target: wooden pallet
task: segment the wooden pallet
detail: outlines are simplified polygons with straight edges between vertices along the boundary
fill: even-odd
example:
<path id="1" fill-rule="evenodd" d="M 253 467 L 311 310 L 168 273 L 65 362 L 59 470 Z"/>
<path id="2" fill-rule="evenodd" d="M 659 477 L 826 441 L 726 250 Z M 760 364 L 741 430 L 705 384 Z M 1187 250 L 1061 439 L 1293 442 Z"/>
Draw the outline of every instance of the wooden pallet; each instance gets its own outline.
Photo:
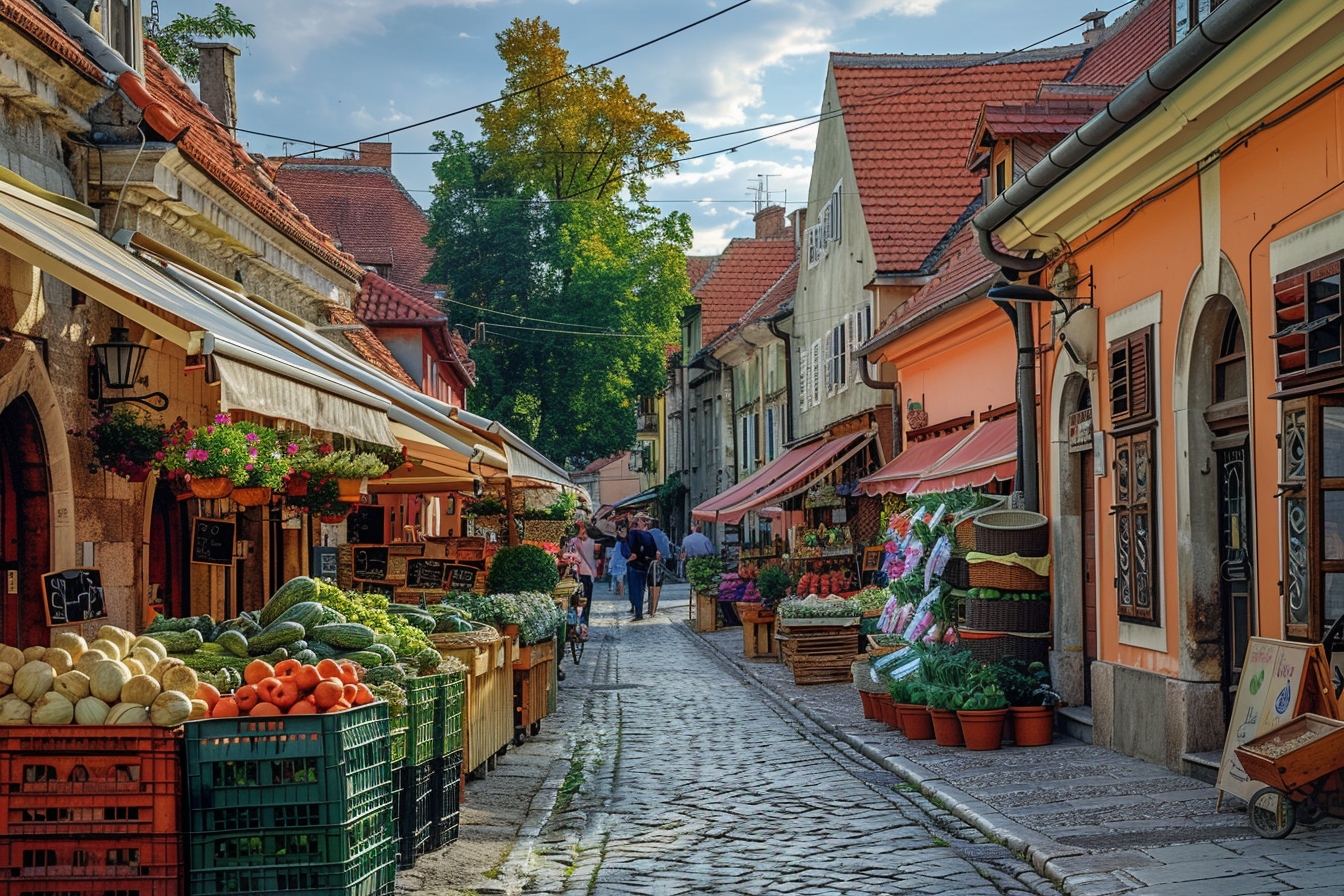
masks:
<path id="1" fill-rule="evenodd" d="M 744 656 L 753 659 L 778 659 L 779 653 L 775 636 L 775 624 L 773 620 L 762 623 L 743 622 Z"/>
<path id="2" fill-rule="evenodd" d="M 818 656 L 795 656 L 791 665 L 796 685 L 850 682 L 852 675 L 851 666 L 855 659 L 855 654 L 851 652 L 839 654 Z"/>

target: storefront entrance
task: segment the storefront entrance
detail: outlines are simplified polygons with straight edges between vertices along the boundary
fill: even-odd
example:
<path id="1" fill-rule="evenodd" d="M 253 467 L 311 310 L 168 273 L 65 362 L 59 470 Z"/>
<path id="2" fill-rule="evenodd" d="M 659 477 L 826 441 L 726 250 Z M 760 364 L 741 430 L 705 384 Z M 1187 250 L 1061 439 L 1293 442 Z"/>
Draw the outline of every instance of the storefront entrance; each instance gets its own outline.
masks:
<path id="1" fill-rule="evenodd" d="M 1247 486 L 1247 447 L 1242 434 L 1240 444 L 1217 449 L 1219 524 L 1219 583 L 1224 623 L 1223 680 L 1225 691 L 1224 707 L 1225 717 L 1229 717 L 1240 678 L 1241 666 L 1252 630 L 1250 525 Z"/>
<path id="2" fill-rule="evenodd" d="M 191 525 L 187 501 L 180 501 L 166 482 L 160 481 L 155 488 L 150 526 L 149 569 L 149 580 L 154 598 L 151 602 L 154 610 L 170 617 L 193 616 L 190 599 L 190 569 L 187 546 Z"/>
<path id="3" fill-rule="evenodd" d="M 0 529 L 0 640 L 12 646 L 22 647 L 47 643 L 48 630 L 41 602 L 42 574 L 51 571 L 50 508 L 47 454 L 37 411 L 26 393 L 11 401 L 0 414 Z"/>

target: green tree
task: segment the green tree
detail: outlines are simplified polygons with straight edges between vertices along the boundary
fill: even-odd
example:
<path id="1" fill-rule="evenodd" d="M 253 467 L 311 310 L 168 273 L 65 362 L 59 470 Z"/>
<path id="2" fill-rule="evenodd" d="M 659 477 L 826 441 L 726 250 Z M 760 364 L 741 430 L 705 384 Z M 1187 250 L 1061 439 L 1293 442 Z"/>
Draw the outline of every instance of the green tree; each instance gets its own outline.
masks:
<path id="1" fill-rule="evenodd" d="M 209 15 L 202 17 L 179 12 L 173 20 L 164 26 L 159 23 L 157 15 L 143 18 L 146 36 L 154 40 L 165 60 L 179 71 L 186 80 L 195 82 L 199 75 L 199 51 L 193 43 L 203 39 L 217 39 L 233 37 L 256 38 L 255 25 L 243 21 L 229 7 L 217 2 Z"/>
<path id="2" fill-rule="evenodd" d="M 477 364 L 477 386 L 467 394 L 472 408 L 530 436 L 552 458 L 585 461 L 629 449 L 635 442 L 635 397 L 660 391 L 666 383 L 666 346 L 676 342 L 678 313 L 690 299 L 684 256 L 692 238 L 688 215 L 662 212 L 642 201 L 646 191 L 642 176 L 622 177 L 646 164 L 670 164 L 687 146 L 679 112 L 662 113 L 605 69 L 584 70 L 563 79 L 567 64 L 556 30 L 537 20 L 515 20 L 496 44 L 510 72 L 504 100 L 481 114 L 482 140 L 467 142 L 460 133 L 436 134 L 436 183 L 428 241 L 437 257 L 426 280 L 452 285 L 454 301 L 478 308 L 489 338 L 471 349 Z M 472 313 L 457 306 L 451 311 L 458 320 Z"/>

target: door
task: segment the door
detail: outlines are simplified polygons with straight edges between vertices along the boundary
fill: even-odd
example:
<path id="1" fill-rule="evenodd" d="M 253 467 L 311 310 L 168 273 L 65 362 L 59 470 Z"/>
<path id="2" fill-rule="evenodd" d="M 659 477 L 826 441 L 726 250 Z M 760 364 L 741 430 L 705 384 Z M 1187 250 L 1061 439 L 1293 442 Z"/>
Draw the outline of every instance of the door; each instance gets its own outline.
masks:
<path id="1" fill-rule="evenodd" d="M 25 394 L 0 411 L 0 507 L 0 641 L 19 648 L 48 643 L 49 631 L 42 601 L 42 574 L 51 571 L 49 483 L 44 440 L 35 407 Z"/>
<path id="2" fill-rule="evenodd" d="M 1225 717 L 1229 717 L 1239 682 L 1242 663 L 1253 628 L 1253 602 L 1251 598 L 1252 556 L 1250 541 L 1251 529 L 1247 482 L 1247 446 L 1244 435 L 1233 437 L 1234 444 L 1218 447 L 1215 453 L 1218 472 L 1219 548 L 1219 586 L 1223 620 L 1222 671 Z"/>
<path id="3" fill-rule="evenodd" d="M 179 501 L 167 483 L 161 481 L 156 484 L 153 500 L 149 553 L 149 580 L 157 597 L 152 605 L 156 611 L 171 617 L 192 616 L 190 601 L 190 569 L 186 544 L 191 523 L 186 501 Z"/>
<path id="4" fill-rule="evenodd" d="M 1091 705 L 1091 665 L 1098 657 L 1098 617 L 1097 594 L 1096 481 L 1093 470 L 1093 451 L 1078 453 L 1080 484 L 1080 502 L 1083 572 L 1082 593 L 1083 609 L 1084 697 L 1086 705 Z"/>

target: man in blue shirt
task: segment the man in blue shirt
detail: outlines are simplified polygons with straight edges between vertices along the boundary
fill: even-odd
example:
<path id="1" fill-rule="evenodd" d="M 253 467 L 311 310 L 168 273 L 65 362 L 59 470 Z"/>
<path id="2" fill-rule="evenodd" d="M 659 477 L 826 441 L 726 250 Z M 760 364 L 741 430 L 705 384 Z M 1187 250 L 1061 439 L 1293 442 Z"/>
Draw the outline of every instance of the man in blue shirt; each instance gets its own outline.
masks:
<path id="1" fill-rule="evenodd" d="M 648 581 L 650 597 L 649 608 L 649 616 L 656 614 L 665 569 L 664 564 L 666 560 L 671 559 L 671 549 L 670 542 L 666 534 L 656 525 L 657 521 L 648 515 L 644 515 L 639 518 L 640 525 L 654 540 L 658 553 L 658 559 L 651 569 Z"/>
<path id="2" fill-rule="evenodd" d="M 617 535 L 627 546 L 629 553 L 627 562 L 629 595 L 635 621 L 643 620 L 644 616 L 643 608 L 645 585 L 651 569 L 658 563 L 658 552 L 656 543 L 650 533 L 638 525 L 626 531 L 625 524 L 618 524 Z"/>

